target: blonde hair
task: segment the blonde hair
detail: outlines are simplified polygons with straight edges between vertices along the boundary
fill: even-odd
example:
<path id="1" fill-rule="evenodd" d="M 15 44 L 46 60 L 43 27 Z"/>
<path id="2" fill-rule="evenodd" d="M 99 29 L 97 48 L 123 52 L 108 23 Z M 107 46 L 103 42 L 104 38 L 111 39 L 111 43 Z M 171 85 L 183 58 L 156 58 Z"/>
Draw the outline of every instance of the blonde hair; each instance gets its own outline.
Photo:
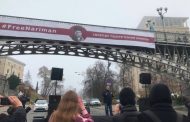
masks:
<path id="1" fill-rule="evenodd" d="M 78 97 L 76 93 L 74 91 L 70 90 L 71 91 L 66 92 L 62 98 L 60 102 L 56 111 L 54 111 L 49 120 L 49 122 L 75 122 L 75 115 L 76 117 L 79 112 L 80 108 L 78 102 Z"/>

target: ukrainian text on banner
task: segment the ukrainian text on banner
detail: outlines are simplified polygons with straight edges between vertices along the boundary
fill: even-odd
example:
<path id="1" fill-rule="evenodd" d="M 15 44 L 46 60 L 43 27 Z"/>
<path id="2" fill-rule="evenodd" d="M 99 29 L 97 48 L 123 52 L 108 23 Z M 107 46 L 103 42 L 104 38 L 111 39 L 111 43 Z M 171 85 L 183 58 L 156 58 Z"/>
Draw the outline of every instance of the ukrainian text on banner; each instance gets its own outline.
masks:
<path id="1" fill-rule="evenodd" d="M 131 46 L 135 46 L 151 48 L 155 48 L 155 42 L 154 33 L 152 32 L 136 30 L 120 28 L 107 27 L 101 26 L 88 25 L 72 23 L 53 21 L 34 19 L 24 18 L 5 16 L 0 16 L 0 36 L 22 37 L 33 38 L 49 39 L 54 40 L 68 41 L 72 41 L 86 43 L 104 44 L 113 45 Z"/>

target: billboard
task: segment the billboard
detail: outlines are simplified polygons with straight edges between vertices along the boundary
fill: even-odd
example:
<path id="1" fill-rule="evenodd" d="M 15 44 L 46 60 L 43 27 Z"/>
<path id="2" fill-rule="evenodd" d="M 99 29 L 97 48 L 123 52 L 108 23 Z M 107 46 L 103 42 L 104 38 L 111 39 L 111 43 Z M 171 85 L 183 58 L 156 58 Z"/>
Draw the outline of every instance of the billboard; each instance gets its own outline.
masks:
<path id="1" fill-rule="evenodd" d="M 110 27 L 100 26 L 90 25 L 71 23 L 55 21 L 44 20 L 25 18 L 6 16 L 1 16 L 0 14 L 0 36 L 20 37 L 33 38 L 47 39 L 54 40 L 74 42 L 85 43 L 103 44 L 112 45 L 131 46 L 135 46 L 151 48 L 155 48 L 155 42 L 154 33 L 152 32 L 144 31 L 129 29 Z"/>

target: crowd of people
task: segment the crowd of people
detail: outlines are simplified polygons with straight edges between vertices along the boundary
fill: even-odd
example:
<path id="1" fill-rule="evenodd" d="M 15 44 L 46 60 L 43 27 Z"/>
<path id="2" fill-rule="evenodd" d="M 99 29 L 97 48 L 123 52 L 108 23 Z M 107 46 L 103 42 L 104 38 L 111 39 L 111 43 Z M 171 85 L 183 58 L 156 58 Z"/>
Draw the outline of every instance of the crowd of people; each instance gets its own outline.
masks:
<path id="1" fill-rule="evenodd" d="M 103 94 L 104 99 L 106 116 L 99 117 L 97 116 L 91 116 L 86 109 L 83 103 L 81 98 L 78 96 L 76 92 L 70 90 L 70 91 L 66 92 L 60 101 L 60 102 L 57 108 L 51 115 L 48 121 L 49 122 L 104 122 L 159 122 L 190 122 L 190 101 L 186 100 L 185 104 L 188 109 L 188 115 L 183 115 L 175 111 L 172 105 L 172 101 L 171 94 L 169 89 L 166 85 L 162 84 L 157 84 L 152 87 L 152 88 L 149 95 L 150 107 L 149 109 L 141 112 L 138 111 L 136 107 L 136 96 L 132 89 L 130 88 L 123 88 L 120 92 L 119 97 L 120 103 L 116 105 L 115 104 L 114 113 L 113 115 L 112 110 L 112 94 L 110 91 L 109 87 L 106 87 L 106 89 Z M 7 115 L 5 114 L 0 114 L 0 122 L 26 122 L 26 111 L 23 107 L 22 102 L 15 96 L 9 96 L 8 98 L 14 109 L 13 110 L 12 114 Z M 0 96 L 1 99 L 4 96 Z"/>
<path id="2" fill-rule="evenodd" d="M 184 115 L 181 114 L 175 111 L 172 105 L 172 99 L 171 94 L 169 89 L 166 85 L 162 84 L 157 84 L 153 86 L 150 92 L 148 100 L 149 102 L 149 109 L 141 112 L 137 111 L 135 98 L 135 94 L 131 88 L 123 88 L 120 93 L 119 96 L 120 104 L 118 104 L 116 105 L 114 110 L 115 114 L 112 118 L 112 122 L 190 122 L 190 100 L 189 102 L 186 98 L 185 104 L 188 109 L 188 116 Z"/>

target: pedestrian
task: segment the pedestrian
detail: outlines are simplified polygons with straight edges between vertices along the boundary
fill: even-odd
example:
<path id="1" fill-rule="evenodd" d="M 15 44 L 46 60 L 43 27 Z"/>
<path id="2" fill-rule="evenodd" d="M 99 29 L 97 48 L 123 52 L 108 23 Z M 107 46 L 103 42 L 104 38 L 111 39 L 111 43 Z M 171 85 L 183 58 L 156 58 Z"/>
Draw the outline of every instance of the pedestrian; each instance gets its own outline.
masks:
<path id="1" fill-rule="evenodd" d="M 93 120 L 92 120 L 90 115 L 85 108 L 84 104 L 83 103 L 81 98 L 79 97 L 78 96 L 74 91 L 69 91 L 65 93 L 60 102 L 58 106 L 57 110 L 56 110 L 52 113 L 50 117 L 49 122 L 93 122 Z"/>
<path id="2" fill-rule="evenodd" d="M 149 95 L 150 103 L 150 109 L 142 112 L 138 117 L 139 122 L 190 122 L 190 121 L 187 116 L 183 115 L 180 114 L 176 112 L 172 106 L 172 101 L 171 94 L 169 89 L 166 85 L 162 84 L 157 84 L 152 87 L 152 88 Z"/>
<path id="3" fill-rule="evenodd" d="M 105 107 L 105 110 L 106 116 L 110 116 L 108 115 L 113 116 L 112 109 L 112 99 L 113 95 L 111 91 L 110 90 L 110 86 L 106 86 L 106 88 L 104 92 L 103 93 L 103 99 Z"/>
<path id="4" fill-rule="evenodd" d="M 123 88 L 120 93 L 119 95 L 119 99 L 120 103 L 115 106 L 115 110 L 116 114 L 117 115 L 113 116 L 113 122 L 136 122 L 138 121 L 137 117 L 140 113 L 139 111 L 138 113 L 136 106 L 135 107 L 136 103 L 136 99 L 135 101 L 136 96 L 132 89 L 128 87 L 129 88 Z"/>

